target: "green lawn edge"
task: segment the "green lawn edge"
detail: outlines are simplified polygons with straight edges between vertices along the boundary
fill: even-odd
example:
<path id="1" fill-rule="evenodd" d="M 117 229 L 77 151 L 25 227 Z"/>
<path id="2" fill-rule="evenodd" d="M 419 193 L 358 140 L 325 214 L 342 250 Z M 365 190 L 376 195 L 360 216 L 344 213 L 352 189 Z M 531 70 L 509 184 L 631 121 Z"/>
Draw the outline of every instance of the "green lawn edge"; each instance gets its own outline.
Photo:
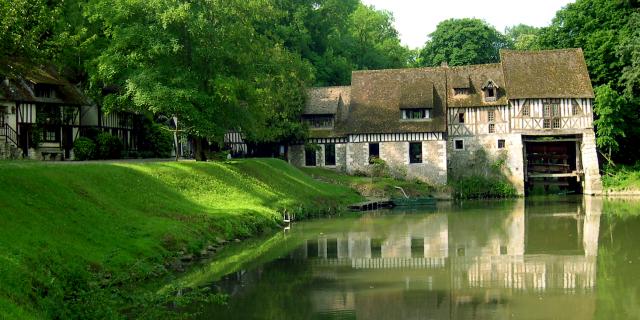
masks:
<path id="1" fill-rule="evenodd" d="M 124 295 L 121 289 L 168 274 L 166 263 L 177 257 L 178 251 L 197 254 L 202 248 L 220 238 L 230 239 L 254 236 L 279 225 L 284 210 L 295 213 L 300 218 L 334 213 L 349 203 L 360 201 L 361 197 L 350 188 L 318 181 L 285 162 L 277 159 L 248 159 L 223 162 L 139 162 L 81 163 L 0 162 L 0 282 L 0 318 L 119 318 Z"/>

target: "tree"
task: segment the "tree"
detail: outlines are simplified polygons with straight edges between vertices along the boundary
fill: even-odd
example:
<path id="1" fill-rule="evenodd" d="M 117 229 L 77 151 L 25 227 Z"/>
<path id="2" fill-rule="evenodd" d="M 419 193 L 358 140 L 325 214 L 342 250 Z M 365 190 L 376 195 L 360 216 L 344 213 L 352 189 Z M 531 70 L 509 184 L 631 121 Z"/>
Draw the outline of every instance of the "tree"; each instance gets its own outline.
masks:
<path id="1" fill-rule="evenodd" d="M 102 101 L 106 109 L 130 108 L 178 117 L 187 133 L 199 138 L 196 144 L 197 158 L 202 158 L 204 153 L 200 147 L 207 144 L 204 140 L 221 142 L 224 134 L 230 130 L 249 130 L 266 127 L 269 120 L 273 119 L 276 108 L 270 102 L 283 102 L 282 97 L 294 95 L 294 103 L 277 106 L 284 108 L 294 107 L 294 111 L 279 114 L 297 119 L 301 106 L 300 99 L 307 76 L 308 69 L 298 56 L 290 53 L 266 35 L 258 31 L 258 26 L 271 24 L 280 14 L 267 0 L 206 0 L 184 1 L 160 0 L 121 0 L 109 1 L 93 0 L 88 7 L 89 22 L 100 24 L 104 41 L 97 42 L 95 52 L 101 52 L 90 63 L 91 80 L 94 91 L 103 88 L 105 84 L 114 85 L 119 90 L 106 96 Z M 253 135 L 265 138 L 270 135 Z"/>
<path id="2" fill-rule="evenodd" d="M 411 56 L 409 50 L 400 43 L 398 32 L 393 28 L 393 17 L 390 12 L 377 10 L 370 6 L 362 5 L 359 0 L 276 0 L 276 7 L 285 12 L 275 28 L 275 33 L 289 50 L 296 52 L 313 65 L 315 77 L 315 85 L 323 86 L 330 85 L 349 85 L 352 70 L 394 68 L 406 67 Z M 267 27 L 274 30 L 272 25 Z"/>
<path id="3" fill-rule="evenodd" d="M 357 9 L 352 13 L 348 30 L 348 35 L 342 43 L 342 47 L 348 50 L 345 54 L 352 60 L 357 70 L 370 69 L 375 69 L 398 68 L 406 67 L 410 56 L 410 50 L 406 47 L 401 45 L 398 32 L 393 26 L 394 17 L 389 11 L 380 11 L 371 6 L 359 5 Z"/>
<path id="4" fill-rule="evenodd" d="M 617 152 L 620 146 L 619 140 L 625 137 L 625 129 L 626 107 L 627 102 L 625 98 L 607 84 L 607 85 L 600 86 L 595 89 L 596 96 L 594 110 L 598 117 L 594 122 L 597 130 L 597 143 L 598 147 L 607 150 L 606 160 L 611 164 L 613 163 L 612 156 L 614 152 Z"/>
<path id="5" fill-rule="evenodd" d="M 558 11 L 550 26 L 541 29 L 538 40 L 540 47 L 545 49 L 566 48 L 582 48 L 586 59 L 591 78 L 595 85 L 602 85 L 610 83 L 618 90 L 618 78 L 624 66 L 616 54 L 616 49 L 622 40 L 621 36 L 625 34 L 624 30 L 628 27 L 629 17 L 633 14 L 634 10 L 631 6 L 621 1 L 601 0 L 579 0 L 574 3 L 569 4 L 564 8 Z"/>
<path id="6" fill-rule="evenodd" d="M 538 34 L 541 29 L 530 26 L 522 24 L 519 24 L 511 27 L 507 27 L 505 31 L 505 35 L 509 40 L 514 49 L 519 50 L 535 50 L 539 49 L 537 41 Z"/>
<path id="7" fill-rule="evenodd" d="M 603 129 L 598 128 L 600 144 L 607 152 L 611 152 L 611 160 L 631 164 L 635 163 L 640 157 L 637 151 L 640 146 L 640 128 L 640 99 L 638 98 L 640 77 L 639 69 L 640 65 L 640 30 L 638 1 L 579 0 L 558 11 L 550 26 L 541 29 L 537 39 L 538 45 L 542 48 L 547 49 L 577 47 L 582 48 L 593 85 L 604 87 L 595 91 L 600 94 L 600 113 L 606 117 L 597 121 Z M 617 128 L 612 127 L 614 121 Z"/>
<path id="8" fill-rule="evenodd" d="M 499 50 L 508 47 L 509 43 L 506 37 L 498 32 L 495 28 L 483 21 L 478 19 L 473 19 L 465 18 L 463 19 L 451 19 L 440 22 L 420 53 L 418 64 L 422 66 L 437 66 L 445 62 L 452 66 L 474 64 L 493 63 L 499 61 Z"/>
<path id="9" fill-rule="evenodd" d="M 11 61 L 20 60 L 26 62 L 35 62 L 44 61 L 51 56 L 51 51 L 56 49 L 56 44 L 53 31 L 55 23 L 59 16 L 60 10 L 60 5 L 44 0 L 16 0 L 12 1 L 0 1 L 0 62 L 3 69 L 7 62 Z M 1 70 L 0 71 L 8 72 L 9 70 Z"/>

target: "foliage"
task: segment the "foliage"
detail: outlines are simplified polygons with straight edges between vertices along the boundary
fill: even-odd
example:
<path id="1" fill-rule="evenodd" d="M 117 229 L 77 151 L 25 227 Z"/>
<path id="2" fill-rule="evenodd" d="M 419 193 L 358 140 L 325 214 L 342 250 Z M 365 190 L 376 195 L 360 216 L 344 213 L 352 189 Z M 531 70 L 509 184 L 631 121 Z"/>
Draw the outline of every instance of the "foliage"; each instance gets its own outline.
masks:
<path id="1" fill-rule="evenodd" d="M 319 167 L 307 167 L 301 169 L 306 173 L 317 179 L 339 185 L 347 186 L 357 191 L 364 196 L 374 196 L 379 197 L 383 196 L 387 197 L 392 196 L 402 196 L 401 192 L 394 187 L 398 186 L 401 187 L 411 196 L 423 196 L 431 194 L 438 191 L 448 191 L 444 187 L 436 187 L 420 181 L 412 180 L 397 179 L 388 176 L 372 179 L 368 173 L 357 171 L 351 174 L 347 174 Z"/>
<path id="2" fill-rule="evenodd" d="M 493 63 L 499 61 L 499 50 L 508 47 L 509 43 L 507 38 L 485 22 L 478 19 L 463 18 L 465 19 L 451 19 L 440 22 L 421 51 L 418 60 L 418 64 L 422 66 L 438 66 L 443 63 L 453 66 L 473 64 Z"/>
<path id="3" fill-rule="evenodd" d="M 538 40 L 538 34 L 541 30 L 538 28 L 522 24 L 519 24 L 511 27 L 507 27 L 505 31 L 505 35 L 509 40 L 514 49 L 519 50 L 534 50 L 539 49 Z"/>
<path id="4" fill-rule="evenodd" d="M 577 47 L 582 48 L 594 87 L 604 87 L 599 90 L 600 112 L 609 118 L 599 121 L 599 125 L 604 129 L 598 129 L 599 139 L 599 146 L 606 149 L 607 153 L 611 152 L 610 159 L 620 163 L 633 164 L 640 156 L 637 151 L 640 146 L 640 142 L 637 138 L 640 134 L 640 99 L 638 98 L 640 61 L 640 10 L 636 1 L 579 0 L 558 11 L 551 25 L 540 30 L 537 41 L 540 48 L 547 49 Z"/>
<path id="5" fill-rule="evenodd" d="M 370 162 L 371 166 L 371 176 L 376 177 L 385 177 L 389 176 L 390 172 L 390 169 L 388 165 L 384 160 L 377 157 L 373 157 Z"/>
<path id="6" fill-rule="evenodd" d="M 390 12 L 377 10 L 372 7 L 361 4 L 359 0 L 304 0 L 300 1 L 286 0 L 278 0 L 275 5 L 285 13 L 275 28 L 278 36 L 289 50 L 299 53 L 303 59 L 310 62 L 315 71 L 315 85 L 349 85 L 352 70 L 406 67 L 411 51 L 400 44 L 398 33 L 393 27 L 393 17 Z"/>
<path id="7" fill-rule="evenodd" d="M 475 175 L 470 176 L 465 176 L 451 182 L 454 192 L 454 197 L 458 199 L 475 199 L 498 198 L 508 198 L 517 196 L 517 192 L 513 185 L 505 179 Z"/>
<path id="8" fill-rule="evenodd" d="M 160 124 L 154 122 L 149 119 L 145 119 L 142 124 L 142 133 L 141 131 L 142 140 L 139 145 L 139 150 L 144 157 L 151 158 L 167 158 L 171 156 L 171 151 L 175 148 L 172 133 Z"/>
<path id="9" fill-rule="evenodd" d="M 229 239 L 254 235 L 275 225 L 281 218 L 280 212 L 285 208 L 296 213 L 298 218 L 335 212 L 336 207 L 362 200 L 359 196 L 347 188 L 318 182 L 281 160 L 264 159 L 236 161 L 225 163 L 208 162 L 204 163 L 81 163 L 71 166 L 53 166 L 37 162 L 5 162 L 1 164 L 0 187 L 5 191 L 0 194 L 0 266 L 0 319 L 13 312 L 22 318 L 83 319 L 120 318 L 133 311 L 137 314 L 167 305 L 158 304 L 155 287 L 163 285 L 159 277 L 167 274 L 166 264 L 177 258 L 177 253 L 162 246 L 164 239 L 173 239 L 175 247 L 190 253 L 196 253 L 217 237 Z"/>
<path id="10" fill-rule="evenodd" d="M 623 165 L 611 166 L 605 166 L 602 178 L 603 186 L 605 190 L 623 191 L 625 190 L 636 191 L 640 191 L 640 162 L 638 162 L 634 165 L 630 166 Z"/>
<path id="11" fill-rule="evenodd" d="M 122 157 L 122 153 L 123 147 L 122 143 L 118 137 L 114 136 L 106 132 L 104 132 L 97 135 L 96 140 L 96 150 L 95 155 L 97 159 L 118 159 Z"/>
<path id="12" fill-rule="evenodd" d="M 15 0 L 13 1 L 4 1 L 0 2 L 0 62 L 4 62 L 17 59 L 21 61 L 38 60 L 42 59 L 42 52 L 49 52 L 55 49 L 56 46 L 52 31 L 56 21 L 60 13 L 60 6 L 49 1 L 43 0 Z M 5 68 L 3 64 L 1 68 Z"/>
<path id="13" fill-rule="evenodd" d="M 596 96 L 594 111 L 599 118 L 594 121 L 597 131 L 597 146 L 608 151 L 608 159 L 611 164 L 611 157 L 613 152 L 618 152 L 620 145 L 619 140 L 625 137 L 625 119 L 628 115 L 626 108 L 627 100 L 607 84 L 596 88 L 595 92 Z"/>
<path id="14" fill-rule="evenodd" d="M 81 161 L 93 159 L 95 157 L 96 147 L 95 142 L 88 138 L 84 137 L 78 137 L 74 142 L 73 148 L 75 159 Z"/>

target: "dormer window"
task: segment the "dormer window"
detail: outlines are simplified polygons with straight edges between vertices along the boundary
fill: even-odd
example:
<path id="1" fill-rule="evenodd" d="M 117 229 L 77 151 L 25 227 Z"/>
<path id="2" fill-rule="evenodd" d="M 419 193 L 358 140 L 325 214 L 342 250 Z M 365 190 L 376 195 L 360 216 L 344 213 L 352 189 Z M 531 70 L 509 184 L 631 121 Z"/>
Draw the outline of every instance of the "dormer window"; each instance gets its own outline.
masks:
<path id="1" fill-rule="evenodd" d="M 416 109 L 401 109 L 402 120 L 419 120 L 430 119 L 431 115 L 430 114 L 430 109 L 426 108 L 418 108 Z"/>
<path id="2" fill-rule="evenodd" d="M 44 84 L 35 84 L 34 87 L 34 93 L 36 97 L 41 98 L 56 98 L 55 91 L 54 87 L 50 85 Z"/>
<path id="3" fill-rule="evenodd" d="M 465 95 L 469 95 L 470 91 L 469 88 L 454 88 L 454 95 L 456 96 Z"/>
<path id="4" fill-rule="evenodd" d="M 486 102 L 490 102 L 498 100 L 497 99 L 498 91 L 499 87 L 493 80 L 489 79 L 485 83 L 482 87 L 482 89 L 484 93 L 484 99 Z"/>
<path id="5" fill-rule="evenodd" d="M 334 116 L 332 115 L 305 115 L 304 117 L 304 121 L 308 124 L 309 128 L 314 129 L 329 129 L 333 128 L 334 124 Z"/>

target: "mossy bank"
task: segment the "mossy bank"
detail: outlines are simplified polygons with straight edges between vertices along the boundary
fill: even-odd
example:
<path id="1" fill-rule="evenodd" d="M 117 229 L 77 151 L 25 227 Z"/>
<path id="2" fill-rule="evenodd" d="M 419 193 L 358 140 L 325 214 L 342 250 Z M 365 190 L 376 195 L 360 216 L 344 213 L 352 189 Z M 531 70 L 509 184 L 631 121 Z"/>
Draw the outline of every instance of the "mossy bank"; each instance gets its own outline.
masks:
<path id="1" fill-rule="evenodd" d="M 295 212 L 298 217 L 327 214 L 348 203 L 361 200 L 359 196 L 349 188 L 319 182 L 283 161 L 270 159 L 256 159 L 218 163 L 183 162 L 48 164 L 32 162 L 0 162 L 0 282 L 0 318 L 118 318 L 145 303 L 123 293 L 141 284 L 170 273 L 167 263 L 176 259 L 179 251 L 196 255 L 209 244 L 217 240 L 248 237 L 279 225 L 282 211 Z"/>

